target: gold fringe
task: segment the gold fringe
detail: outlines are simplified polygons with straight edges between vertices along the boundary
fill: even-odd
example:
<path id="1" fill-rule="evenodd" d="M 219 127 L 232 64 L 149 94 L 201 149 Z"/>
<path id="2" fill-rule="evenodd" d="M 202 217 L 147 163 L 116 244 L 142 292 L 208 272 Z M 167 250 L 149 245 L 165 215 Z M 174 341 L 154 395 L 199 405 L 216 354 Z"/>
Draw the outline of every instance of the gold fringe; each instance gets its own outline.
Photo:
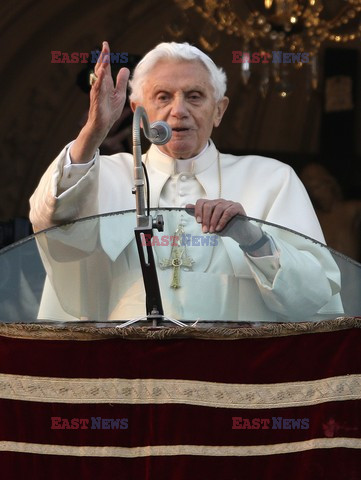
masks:
<path id="1" fill-rule="evenodd" d="M 284 323 L 267 323 L 255 326 L 251 324 L 232 324 L 224 322 L 216 326 L 174 327 L 153 327 L 145 326 L 118 328 L 112 323 L 105 323 L 101 326 L 97 326 L 84 322 L 80 322 L 76 325 L 67 323 L 52 325 L 41 323 L 22 324 L 0 323 L 0 336 L 25 339 L 89 341 L 116 338 L 131 340 L 151 339 L 156 340 L 168 340 L 184 338 L 219 340 L 237 340 L 247 338 L 256 338 L 279 337 L 304 334 L 319 333 L 355 328 L 361 328 L 361 317 L 341 317 L 335 319 L 316 322 Z"/>

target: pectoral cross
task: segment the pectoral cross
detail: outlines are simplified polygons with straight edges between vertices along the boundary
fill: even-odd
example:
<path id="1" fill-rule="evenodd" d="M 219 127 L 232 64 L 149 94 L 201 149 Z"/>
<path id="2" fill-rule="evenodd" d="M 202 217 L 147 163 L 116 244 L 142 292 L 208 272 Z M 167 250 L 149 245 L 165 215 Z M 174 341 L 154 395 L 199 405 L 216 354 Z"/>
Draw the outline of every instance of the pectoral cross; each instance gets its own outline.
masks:
<path id="1" fill-rule="evenodd" d="M 175 242 L 176 244 L 172 246 L 170 258 L 168 259 L 162 259 L 159 264 L 161 269 L 173 267 L 172 280 L 170 286 L 172 288 L 180 288 L 180 271 L 181 267 L 185 267 L 187 269 L 191 269 L 194 262 L 194 260 L 190 257 L 187 254 L 185 245 L 181 245 L 181 239 L 183 234 L 184 236 L 184 231 L 182 226 L 179 226 L 175 233 Z"/>

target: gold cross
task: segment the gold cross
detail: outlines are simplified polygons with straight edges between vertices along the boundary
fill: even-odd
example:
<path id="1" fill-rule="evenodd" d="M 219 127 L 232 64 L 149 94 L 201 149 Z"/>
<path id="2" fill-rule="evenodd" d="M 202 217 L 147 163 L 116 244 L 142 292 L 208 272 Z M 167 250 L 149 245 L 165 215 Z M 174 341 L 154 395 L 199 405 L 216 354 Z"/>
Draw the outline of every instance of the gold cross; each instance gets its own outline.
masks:
<path id="1" fill-rule="evenodd" d="M 186 267 L 187 269 L 191 269 L 194 262 L 192 258 L 187 255 L 186 250 L 186 246 L 181 244 L 182 238 L 184 234 L 184 230 L 182 226 L 179 226 L 175 232 L 174 243 L 171 250 L 171 254 L 169 259 L 162 259 L 159 264 L 161 269 L 165 269 L 173 266 L 172 280 L 170 286 L 172 288 L 180 288 L 180 267 Z"/>

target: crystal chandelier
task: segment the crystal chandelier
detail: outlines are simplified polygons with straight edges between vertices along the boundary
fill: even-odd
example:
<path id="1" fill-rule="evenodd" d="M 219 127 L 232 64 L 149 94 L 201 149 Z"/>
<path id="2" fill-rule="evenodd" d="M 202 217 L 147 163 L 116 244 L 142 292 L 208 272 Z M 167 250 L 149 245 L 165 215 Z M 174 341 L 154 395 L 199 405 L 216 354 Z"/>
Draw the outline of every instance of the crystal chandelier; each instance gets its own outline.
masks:
<path id="1" fill-rule="evenodd" d="M 306 54 L 312 89 L 318 89 L 318 55 L 321 45 L 326 42 L 337 44 L 351 42 L 361 38 L 361 25 L 360 20 L 361 0 L 241 0 L 173 0 L 183 11 L 168 29 L 176 36 L 180 36 L 184 30 L 181 26 L 181 21 L 188 21 L 188 16 L 191 12 L 204 18 L 206 24 L 199 30 L 197 41 L 205 51 L 211 52 L 221 44 L 221 35 L 237 38 L 243 52 L 256 52 L 267 54 L 278 52 L 287 52 L 295 54 Z M 264 62 L 259 84 L 262 95 L 266 96 L 268 90 L 270 79 L 274 80 L 280 96 L 285 97 L 291 90 L 288 80 L 289 71 L 292 67 L 300 69 L 304 64 L 298 60 L 289 65 L 284 65 L 280 62 L 271 61 L 269 65 Z M 240 63 L 242 81 L 246 85 L 252 75 L 252 66 L 246 57 Z"/>

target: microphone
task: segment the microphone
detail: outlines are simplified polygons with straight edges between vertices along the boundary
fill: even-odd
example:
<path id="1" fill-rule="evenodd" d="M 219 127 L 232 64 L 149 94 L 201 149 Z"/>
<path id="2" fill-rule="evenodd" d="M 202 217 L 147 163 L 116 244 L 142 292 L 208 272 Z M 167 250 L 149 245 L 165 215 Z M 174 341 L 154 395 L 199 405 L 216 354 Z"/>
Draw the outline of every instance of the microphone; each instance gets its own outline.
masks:
<path id="1" fill-rule="evenodd" d="M 142 159 L 140 129 L 142 122 L 143 132 L 146 138 L 151 142 L 157 145 L 163 145 L 169 141 L 172 135 L 172 129 L 165 121 L 157 121 L 150 125 L 146 111 L 143 106 L 137 106 L 134 113 L 132 130 L 133 136 L 134 179 L 134 192 L 136 196 L 137 227 L 148 225 L 150 216 L 145 214 L 145 193 L 144 189 L 145 181 Z"/>
<path id="2" fill-rule="evenodd" d="M 147 135 L 148 140 L 152 143 L 158 145 L 163 145 L 169 142 L 172 136 L 172 130 L 170 126 L 166 122 L 162 121 L 157 121 L 150 125 L 149 135 Z"/>

